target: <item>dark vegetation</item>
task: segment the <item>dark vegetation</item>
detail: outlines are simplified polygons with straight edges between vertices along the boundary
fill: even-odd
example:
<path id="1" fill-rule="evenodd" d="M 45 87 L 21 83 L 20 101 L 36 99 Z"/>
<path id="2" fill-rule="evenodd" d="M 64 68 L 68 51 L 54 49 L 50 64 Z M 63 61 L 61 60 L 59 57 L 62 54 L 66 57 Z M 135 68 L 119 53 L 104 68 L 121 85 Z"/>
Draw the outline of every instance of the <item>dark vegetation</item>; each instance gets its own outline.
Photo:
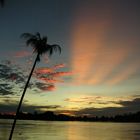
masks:
<path id="1" fill-rule="evenodd" d="M 140 112 L 134 113 L 125 114 L 121 115 L 117 115 L 112 117 L 107 117 L 103 116 L 99 117 L 95 116 L 96 117 L 80 116 L 70 116 L 62 114 L 54 114 L 54 112 L 50 111 L 49 111 L 42 113 L 38 113 L 36 112 L 32 114 L 30 113 L 24 113 L 20 112 L 18 118 L 18 119 L 25 120 L 38 120 L 55 121 L 83 121 L 100 122 L 140 122 Z M 14 117 L 15 116 L 7 113 L 7 114 L 0 113 L 0 119 L 13 119 Z"/>
<path id="2" fill-rule="evenodd" d="M 3 7 L 4 5 L 5 0 L 4 2 L 4 0 L 0 0 L 0 6 Z"/>

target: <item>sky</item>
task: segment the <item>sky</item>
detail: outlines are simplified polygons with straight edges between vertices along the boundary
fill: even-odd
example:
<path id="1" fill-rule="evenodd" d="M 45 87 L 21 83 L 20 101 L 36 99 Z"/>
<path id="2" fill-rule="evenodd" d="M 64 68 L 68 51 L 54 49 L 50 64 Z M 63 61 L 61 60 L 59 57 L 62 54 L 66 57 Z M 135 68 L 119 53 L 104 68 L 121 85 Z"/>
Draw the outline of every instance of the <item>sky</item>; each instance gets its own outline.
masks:
<path id="1" fill-rule="evenodd" d="M 50 57 L 46 55 L 42 56 L 41 62 L 37 64 L 28 89 L 26 93 L 22 107 L 22 112 L 32 112 L 36 111 L 40 112 L 45 111 L 55 111 L 53 112 L 74 115 L 85 115 L 90 116 L 113 115 L 140 111 L 140 90 L 139 86 L 140 80 L 140 25 L 140 0 L 56 0 L 6 0 L 3 8 L 0 8 L 0 112 L 15 112 L 30 71 L 36 55 L 32 53 L 32 47 L 27 47 L 24 39 L 20 38 L 21 34 L 26 32 L 33 33 L 39 32 L 43 36 L 48 36 L 48 44 L 59 44 L 62 49 L 61 55 L 55 53 Z"/>

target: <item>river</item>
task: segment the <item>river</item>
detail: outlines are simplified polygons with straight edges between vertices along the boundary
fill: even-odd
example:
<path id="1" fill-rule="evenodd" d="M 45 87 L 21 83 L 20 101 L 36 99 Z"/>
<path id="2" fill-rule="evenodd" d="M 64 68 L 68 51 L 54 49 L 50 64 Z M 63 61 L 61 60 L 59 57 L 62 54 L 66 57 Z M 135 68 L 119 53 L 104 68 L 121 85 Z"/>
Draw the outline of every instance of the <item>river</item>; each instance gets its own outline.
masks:
<path id="1" fill-rule="evenodd" d="M 70 122 L 50 121 L 43 121 L 23 120 L 18 120 L 13 137 L 13 140 L 140 140 L 140 123 L 119 123 L 99 122 Z M 12 122 L 14 120 L 6 120 L 0 119 L 0 140 L 8 140 Z"/>

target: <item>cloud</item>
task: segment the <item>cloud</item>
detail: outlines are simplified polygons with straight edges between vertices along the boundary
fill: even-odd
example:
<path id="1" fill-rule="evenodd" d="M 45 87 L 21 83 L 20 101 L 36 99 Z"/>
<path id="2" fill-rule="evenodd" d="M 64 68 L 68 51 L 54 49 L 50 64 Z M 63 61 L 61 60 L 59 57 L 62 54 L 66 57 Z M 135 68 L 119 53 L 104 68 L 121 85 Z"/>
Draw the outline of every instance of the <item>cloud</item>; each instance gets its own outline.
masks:
<path id="1" fill-rule="evenodd" d="M 37 87 L 43 91 L 52 91 L 56 89 L 55 84 L 56 83 L 62 83 L 65 81 L 62 79 L 64 76 L 68 76 L 72 75 L 72 72 L 55 72 L 55 69 L 61 68 L 65 65 L 62 64 L 58 65 L 53 66 L 55 67 L 49 68 L 42 68 L 36 69 L 35 73 L 33 75 L 39 82 L 40 80 L 40 82 L 39 86 L 37 82 Z"/>
<path id="2" fill-rule="evenodd" d="M 78 9 L 77 10 L 75 20 L 73 26 L 72 48 L 72 71 L 74 71 L 77 75 L 78 76 L 74 79 L 76 83 L 83 83 L 83 84 L 87 82 L 87 78 L 93 78 L 91 77 L 90 77 L 94 68 L 94 64 L 95 64 L 101 51 L 103 52 L 102 49 L 104 50 L 103 46 L 102 48 L 102 43 L 104 42 L 105 36 L 108 31 L 109 25 L 110 25 L 110 21 L 108 21 L 104 18 L 106 17 L 95 18 L 98 17 L 94 15 L 95 11 L 93 11 L 96 10 L 96 14 L 98 13 L 99 15 L 99 11 L 96 9 L 91 8 L 89 4 L 88 9 L 85 5 L 81 5 L 83 6 Z"/>
<path id="3" fill-rule="evenodd" d="M 53 72 L 55 73 L 51 73 L 48 75 L 53 77 L 53 78 L 65 76 L 70 76 L 74 74 L 71 72 Z"/>
<path id="4" fill-rule="evenodd" d="M 38 75 L 41 74 L 46 74 L 50 73 L 54 71 L 52 68 L 48 68 L 46 67 L 44 68 L 40 68 L 36 69 L 34 73 Z"/>
<path id="5" fill-rule="evenodd" d="M 90 6 L 90 3 L 82 2 L 86 4 L 81 4 L 81 7 L 76 10 L 75 19 L 73 22 L 72 38 L 71 49 L 71 63 L 72 71 L 76 74 L 73 79 L 73 84 L 86 85 L 91 85 L 110 84 L 114 85 L 119 83 L 124 82 L 132 75 L 138 73 L 140 66 L 139 62 L 136 60 L 139 60 L 139 40 L 134 37 L 129 37 L 126 33 L 122 32 L 122 30 L 126 24 L 122 25 L 116 29 L 116 23 L 112 20 L 114 19 L 113 15 L 115 14 L 113 9 L 108 6 L 110 5 L 100 5 L 100 8 L 96 8 L 94 3 L 94 9 L 92 1 Z M 127 64 L 131 61 L 131 64 Z M 121 68 L 124 67 L 124 69 Z"/>
<path id="6" fill-rule="evenodd" d="M 35 88 L 36 87 L 42 91 L 51 91 L 55 90 L 55 85 L 53 85 L 49 83 L 49 84 L 38 82 L 36 82 L 35 84 Z"/>
<path id="7" fill-rule="evenodd" d="M 10 95 L 17 94 L 16 91 L 18 91 L 23 87 L 22 85 L 25 81 L 25 76 L 22 72 L 21 69 L 20 69 L 15 65 L 14 65 L 11 63 L 7 61 L 0 64 L 0 94 L 3 95 Z"/>
<path id="8" fill-rule="evenodd" d="M 24 81 L 24 77 L 25 77 L 23 73 L 22 74 L 22 70 L 20 70 L 20 68 L 15 65 L 10 64 L 12 65 L 7 64 L 7 60 L 5 64 L 0 64 L 0 78 L 8 81 L 9 80 L 15 80 L 16 79 L 18 83 L 23 82 Z"/>
<path id="9" fill-rule="evenodd" d="M 136 97 L 138 98 L 133 98 L 132 96 L 128 97 L 119 97 L 115 100 L 116 99 L 110 101 L 113 102 L 117 104 L 120 104 L 120 106 L 110 106 L 98 108 L 98 107 L 94 105 L 94 103 L 105 104 L 104 103 L 104 102 L 109 104 L 110 100 L 109 98 L 108 101 L 103 101 L 101 103 L 101 99 L 103 100 L 103 99 L 107 100 L 107 98 L 99 96 L 92 97 L 91 101 L 89 96 L 85 96 L 78 99 L 69 99 L 69 98 L 64 101 L 69 102 L 70 102 L 70 104 L 76 103 L 79 105 L 76 107 L 70 107 L 58 105 L 37 105 L 31 104 L 27 101 L 29 100 L 23 102 L 22 108 L 21 110 L 25 112 L 43 111 L 52 110 L 58 113 L 65 113 L 73 115 L 83 115 L 98 116 L 102 116 L 102 115 L 106 116 L 110 116 L 114 115 L 127 113 L 132 112 L 132 113 L 136 112 L 140 110 L 139 106 L 140 104 L 140 95 Z M 0 107 L 0 112 L 15 112 L 16 109 L 18 104 L 18 99 L 16 98 L 14 99 L 8 96 L 6 97 L 0 96 L 1 99 L 0 102 L 1 109 Z M 93 99 L 97 100 L 91 105 L 93 106 L 81 106 L 80 104 L 84 102 L 88 102 L 93 101 Z"/>
<path id="10" fill-rule="evenodd" d="M 59 105 L 48 105 L 46 106 L 36 106 L 36 108 L 37 108 L 41 109 L 39 108 L 44 109 L 42 108 L 49 109 L 54 109 L 61 108 L 61 106 Z"/>
<path id="11" fill-rule="evenodd" d="M 78 116 L 82 115 L 97 116 L 114 116 L 120 114 L 131 113 L 129 112 L 134 113 L 140 111 L 139 104 L 140 106 L 140 98 L 134 98 L 136 99 L 132 99 L 131 101 L 121 101 L 119 102 L 118 100 L 118 102 L 121 106 L 114 107 L 116 106 L 99 108 L 92 106 L 78 108 L 65 110 L 60 110 L 57 112 L 61 113 L 66 112 L 72 115 L 76 115 Z"/>
<path id="12" fill-rule="evenodd" d="M 44 67 L 36 69 L 34 73 L 39 74 L 49 74 L 55 72 L 55 70 L 62 68 L 66 67 L 65 66 L 65 64 L 58 64 L 56 65 L 52 66 L 54 67 Z"/>
<path id="13" fill-rule="evenodd" d="M 103 116 L 101 115 L 107 116 L 111 116 L 119 114 L 123 114 L 133 112 L 131 113 L 140 111 L 139 107 L 140 101 L 139 99 L 135 99 L 139 101 L 136 102 L 135 100 L 130 101 L 129 104 L 129 105 L 121 107 L 110 107 L 100 108 L 96 108 L 92 107 L 86 108 L 81 109 L 76 112 L 74 113 L 78 115 L 88 114 L 94 116 Z"/>
<path id="14" fill-rule="evenodd" d="M 136 98 L 131 101 L 120 101 L 119 103 L 124 107 L 131 108 L 135 107 L 136 110 L 136 108 L 139 109 L 140 107 L 140 98 Z"/>
<path id="15" fill-rule="evenodd" d="M 45 86 L 39 89 L 43 90 L 41 91 L 54 91 L 55 90 L 55 86 L 53 85 L 47 85 L 49 86 Z"/>
<path id="16" fill-rule="evenodd" d="M 100 102 L 101 104 L 101 100 L 104 104 L 105 100 L 107 102 L 113 101 L 111 100 L 115 98 L 104 96 L 81 96 L 83 97 L 73 98 L 66 98 L 64 101 L 72 103 L 84 103 L 88 104 L 95 103 L 99 103 Z"/>
<path id="17" fill-rule="evenodd" d="M 66 76 L 70 76 L 74 73 L 66 71 L 55 71 L 61 68 L 65 67 L 65 65 L 63 64 L 58 64 L 56 65 L 55 65 L 49 68 L 47 67 L 40 68 L 36 69 L 33 75 L 35 78 L 43 83 L 42 85 L 39 85 L 39 88 L 44 91 L 52 91 L 56 89 L 55 84 L 56 83 L 62 83 L 64 82 L 63 77 Z"/>
<path id="18" fill-rule="evenodd" d="M 0 95 L 13 95 L 15 93 L 11 91 L 12 89 L 13 88 L 8 86 L 10 85 L 4 85 L 3 87 L 3 84 L 0 84 Z"/>
<path id="19" fill-rule="evenodd" d="M 131 63 L 122 70 L 116 74 L 110 79 L 109 78 L 106 82 L 106 84 L 112 85 L 115 85 L 120 83 L 125 80 L 129 79 L 134 73 L 136 73 L 140 66 L 138 63 L 140 62 L 138 61 L 134 61 L 136 62 Z"/>
<path id="20" fill-rule="evenodd" d="M 15 57 L 21 58 L 24 57 L 30 56 L 32 53 L 28 51 L 19 51 L 15 53 L 14 56 Z"/>
<path id="21" fill-rule="evenodd" d="M 110 116 L 120 114 L 128 113 L 131 112 L 135 112 L 140 111 L 140 95 L 135 96 L 137 97 L 132 96 L 128 96 L 116 97 L 112 98 L 114 97 L 100 96 L 88 96 L 76 98 L 69 98 L 65 99 L 65 101 L 71 103 L 69 104 L 74 104 L 74 103 L 78 104 L 78 108 L 73 109 L 69 109 L 68 112 L 75 115 L 83 115 L 87 114 L 93 116 L 103 116 L 101 115 Z M 90 106 L 90 102 L 92 103 Z M 66 112 L 66 110 L 63 111 Z M 100 105 L 101 103 L 101 107 Z"/>
<path id="22" fill-rule="evenodd" d="M 74 105 L 81 107 L 90 107 L 99 108 L 114 107 L 123 107 L 124 105 L 123 103 L 131 102 L 135 100 L 137 98 L 133 96 L 122 96 L 118 97 L 104 96 L 82 96 L 80 97 L 71 98 L 67 98 L 63 101 L 70 103 L 72 107 Z M 138 99 L 138 96 L 137 97 Z"/>
<path id="23" fill-rule="evenodd" d="M 23 91 L 27 78 L 28 78 L 28 74 L 26 69 L 21 68 L 21 66 L 19 65 L 14 64 L 10 63 L 10 61 L 6 60 L 8 61 L 5 61 L 1 62 L 0 67 L 0 95 L 8 95 L 19 94 L 22 89 Z M 55 69 L 61 68 L 65 65 L 61 64 L 57 64 L 51 68 L 39 68 L 34 72 L 33 77 L 29 84 L 28 88 L 33 91 L 35 92 L 48 91 L 52 91 L 56 89 L 55 84 L 57 82 L 63 82 L 63 80 L 58 79 L 61 75 L 69 75 L 64 73 L 68 73 L 66 72 L 55 72 Z M 54 79 L 54 77 L 58 77 L 57 78 L 57 79 Z"/>
<path id="24" fill-rule="evenodd" d="M 66 76 L 70 76 L 74 73 L 66 71 L 58 71 L 60 72 L 55 71 L 56 69 L 61 68 L 61 66 L 62 64 L 58 65 L 55 65 L 55 66 L 51 68 L 46 68 L 48 67 L 44 68 L 39 68 L 35 70 L 34 74 L 35 76 L 41 78 L 39 77 L 44 78 L 45 78 L 45 77 L 49 79 L 49 77 L 52 79 L 58 77 Z"/>
<path id="25" fill-rule="evenodd" d="M 60 80 L 58 80 L 46 78 L 38 78 L 38 79 L 43 81 L 47 83 L 52 83 L 50 84 L 54 83 L 59 82 L 59 83 L 64 81 Z"/>
<path id="26" fill-rule="evenodd" d="M 36 105 L 28 104 L 28 101 L 24 101 L 21 108 L 22 111 L 27 112 L 41 111 L 54 110 L 60 109 L 62 107 L 59 105 L 46 105 L 42 106 L 40 105 Z M 18 105 L 18 102 L 20 101 L 9 99 L 4 98 L 0 103 L 0 112 L 15 112 Z"/>
<path id="27" fill-rule="evenodd" d="M 107 48 L 103 51 L 108 51 L 108 53 L 104 54 L 97 59 L 96 68 L 97 69 L 93 72 L 96 73 L 91 75 L 92 78 L 89 78 L 89 80 L 87 82 L 91 84 L 99 84 L 104 82 L 104 80 L 106 84 L 106 78 L 113 73 L 115 69 L 117 69 L 122 63 L 123 65 L 125 61 L 130 52 L 130 49 L 126 49 L 122 47 L 123 48 L 117 47 L 119 48 L 109 48 L 109 49 Z"/>
<path id="28" fill-rule="evenodd" d="M 28 75 L 27 72 L 18 65 L 12 64 L 8 62 L 8 63 L 4 61 L 0 64 L 0 95 L 16 95 L 20 93 L 24 88 Z M 34 79 L 32 79 L 29 84 L 28 89 L 29 89 L 33 91 L 35 91 L 35 90 L 39 92 L 39 91 L 43 89 L 43 88 L 36 85 L 37 80 L 36 82 Z M 46 84 L 41 83 L 42 86 L 46 86 Z M 49 88 L 48 88 L 49 90 L 51 89 Z"/>
<path id="29" fill-rule="evenodd" d="M 67 66 L 63 63 L 62 64 L 58 64 L 54 66 L 53 65 L 53 69 L 65 68 L 63 67 Z"/>

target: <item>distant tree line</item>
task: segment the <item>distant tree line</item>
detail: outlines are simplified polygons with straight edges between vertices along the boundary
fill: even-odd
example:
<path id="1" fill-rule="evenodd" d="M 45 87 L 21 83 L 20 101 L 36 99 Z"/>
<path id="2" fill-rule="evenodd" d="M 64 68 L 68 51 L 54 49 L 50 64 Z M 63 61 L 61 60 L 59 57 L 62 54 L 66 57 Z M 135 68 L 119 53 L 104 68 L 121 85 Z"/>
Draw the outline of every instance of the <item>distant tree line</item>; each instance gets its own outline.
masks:
<path id="1" fill-rule="evenodd" d="M 19 119 L 24 120 L 38 120 L 55 121 L 82 121 L 99 122 L 140 122 L 140 112 L 134 113 L 125 114 L 121 115 L 117 115 L 112 117 L 101 116 L 101 117 L 96 116 L 96 117 L 80 116 L 70 116 L 63 114 L 54 114 L 54 112 L 50 111 L 49 111 L 42 113 L 38 113 L 36 112 L 32 114 L 33 113 L 26 113 L 20 112 L 19 115 Z M 14 115 L 9 114 L 5 113 L 7 114 L 0 113 L 0 119 L 13 119 L 14 117 Z"/>

